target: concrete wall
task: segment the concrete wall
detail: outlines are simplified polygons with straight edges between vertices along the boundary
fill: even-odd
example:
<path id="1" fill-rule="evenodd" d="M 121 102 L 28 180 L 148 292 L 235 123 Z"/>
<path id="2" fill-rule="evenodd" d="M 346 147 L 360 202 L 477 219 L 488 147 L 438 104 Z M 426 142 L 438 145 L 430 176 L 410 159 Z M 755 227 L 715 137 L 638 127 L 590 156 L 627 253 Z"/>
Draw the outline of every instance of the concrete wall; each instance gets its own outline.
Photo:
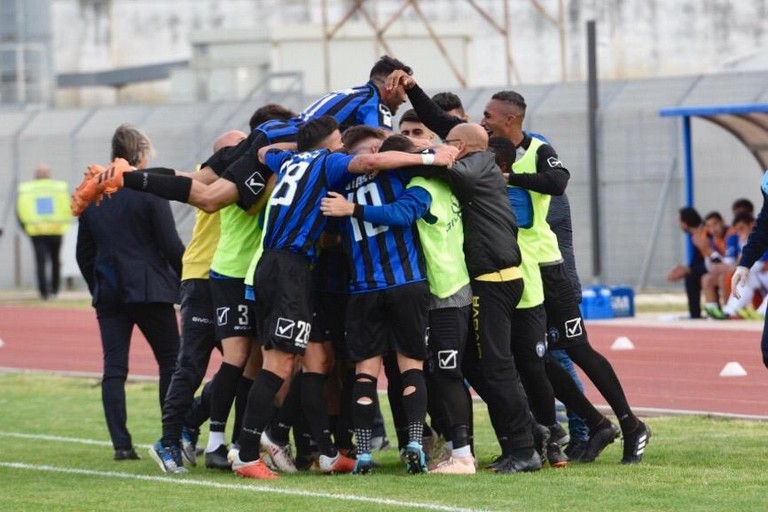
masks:
<path id="1" fill-rule="evenodd" d="M 767 53 L 765 48 L 768 29 L 768 0 L 621 0 L 563 0 L 563 32 L 527 0 L 509 0 L 509 19 L 512 28 L 510 42 L 516 70 L 512 78 L 514 84 L 548 83 L 586 79 L 585 22 L 591 18 L 598 21 L 599 75 L 604 80 L 677 76 L 705 73 L 766 61 L 754 58 Z M 226 34 L 241 29 L 256 34 L 281 34 L 286 24 L 305 23 L 308 33 L 317 32 L 322 20 L 320 2 L 308 0 L 108 0 L 87 3 L 77 0 L 52 0 L 56 67 L 59 72 L 83 71 L 192 58 L 191 40 L 195 34 L 211 31 Z M 469 87 L 506 85 L 505 39 L 464 0 L 420 0 L 420 4 L 431 23 L 459 22 L 471 28 L 473 34 L 462 59 L 465 63 Z M 59 102 L 82 104 L 109 103 L 117 99 L 162 101 L 173 95 L 168 83 L 128 88 L 119 99 L 113 90 L 59 93 Z M 285 55 L 273 47 L 269 60 L 276 70 L 306 70 L 306 90 L 316 92 L 324 89 L 320 49 L 313 47 Z M 392 47 L 399 58 L 412 63 L 421 77 L 444 80 L 440 87 L 451 87 L 453 80 L 442 56 L 433 44 L 420 45 L 417 52 L 407 43 Z M 346 85 L 360 80 L 345 80 L 350 72 L 365 73 L 374 57 L 370 43 L 358 51 L 342 50 L 330 59 L 331 74 Z M 383 24 L 401 7 L 401 2 L 370 0 L 365 3 L 371 16 Z M 329 25 L 335 25 L 353 2 L 349 0 L 328 0 Z M 498 23 L 503 23 L 505 14 L 502 0 L 476 0 Z M 395 35 L 404 23 L 421 23 L 412 7 L 406 8 L 401 21 L 392 25 L 391 33 Z M 549 14 L 557 16 L 559 0 L 537 0 Z M 352 20 L 365 27 L 359 15 Z M 443 66 L 435 76 L 434 66 Z M 457 56 L 453 47 L 448 53 Z"/>

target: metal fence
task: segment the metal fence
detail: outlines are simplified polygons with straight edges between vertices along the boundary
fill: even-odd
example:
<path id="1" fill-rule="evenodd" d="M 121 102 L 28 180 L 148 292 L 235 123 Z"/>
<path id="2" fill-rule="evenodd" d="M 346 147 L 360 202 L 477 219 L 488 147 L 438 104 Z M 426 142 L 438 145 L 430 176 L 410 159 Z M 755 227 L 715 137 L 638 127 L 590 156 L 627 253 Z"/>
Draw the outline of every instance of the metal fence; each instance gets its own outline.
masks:
<path id="1" fill-rule="evenodd" d="M 605 82 L 600 84 L 599 147 L 601 219 L 599 228 L 603 243 L 603 283 L 628 284 L 644 289 L 662 289 L 679 286 L 665 281 L 666 270 L 685 259 L 685 243 L 677 224 L 677 210 L 685 201 L 678 120 L 658 117 L 659 109 L 665 106 L 768 102 L 768 71 L 646 80 Z M 298 111 L 312 100 L 303 95 L 298 78 L 296 87 L 280 94 L 257 91 L 242 102 L 193 103 L 146 106 L 135 105 L 81 109 L 41 110 L 0 110 L 0 199 L 0 225 L 5 231 L 0 241 L 0 260 L 3 260 L 0 289 L 34 286 L 34 268 L 31 248 L 14 219 L 15 190 L 18 182 L 30 179 L 38 162 L 50 163 L 55 177 L 68 180 L 74 189 L 88 163 L 108 161 L 110 136 L 118 125 L 128 121 L 147 132 L 156 149 L 155 164 L 189 170 L 206 157 L 217 134 L 226 129 L 245 127 L 253 110 L 266 102 L 279 102 Z M 573 213 L 575 250 L 582 281 L 590 284 L 591 228 L 589 221 L 586 115 L 587 91 L 584 83 L 559 84 L 515 87 L 527 100 L 526 128 L 547 136 L 572 174 L 568 190 Z M 760 206 L 759 180 L 761 171 L 748 151 L 728 133 L 704 121 L 693 120 L 696 204 L 702 214 L 717 209 L 728 219 L 732 200 L 745 196 Z M 500 89 L 488 88 L 455 91 L 463 100 L 471 121 L 479 121 L 489 96 Z M 75 227 L 66 238 L 63 256 L 64 275 L 73 275 L 78 286 L 83 286 L 74 261 Z M 188 242 L 194 218 L 191 207 L 175 203 L 174 211 L 182 238 Z"/>

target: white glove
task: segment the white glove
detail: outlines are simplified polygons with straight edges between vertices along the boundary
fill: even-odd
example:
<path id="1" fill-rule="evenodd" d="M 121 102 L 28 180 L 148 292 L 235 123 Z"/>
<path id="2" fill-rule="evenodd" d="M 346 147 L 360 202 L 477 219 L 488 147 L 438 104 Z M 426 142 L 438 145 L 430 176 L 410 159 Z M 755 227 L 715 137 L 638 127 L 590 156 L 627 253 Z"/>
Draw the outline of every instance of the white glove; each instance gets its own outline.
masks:
<path id="1" fill-rule="evenodd" d="M 749 268 L 742 266 L 737 266 L 732 277 L 731 282 L 731 288 L 733 296 L 737 299 L 741 299 L 741 291 L 739 288 L 744 286 L 746 284 L 749 273 Z"/>

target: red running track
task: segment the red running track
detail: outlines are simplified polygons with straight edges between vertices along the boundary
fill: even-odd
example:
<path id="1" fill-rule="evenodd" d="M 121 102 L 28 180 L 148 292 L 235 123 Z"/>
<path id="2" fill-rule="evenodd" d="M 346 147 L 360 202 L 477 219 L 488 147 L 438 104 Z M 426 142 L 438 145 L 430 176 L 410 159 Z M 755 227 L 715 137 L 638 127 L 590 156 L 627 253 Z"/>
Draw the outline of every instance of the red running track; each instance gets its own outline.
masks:
<path id="1" fill-rule="evenodd" d="M 665 409 L 768 417 L 768 371 L 763 367 L 759 348 L 762 323 L 741 321 L 715 322 L 699 321 L 659 322 L 637 319 L 587 322 L 592 345 L 612 362 L 633 408 Z M 98 327 L 93 309 L 5 306 L 0 304 L 0 368 L 82 373 L 97 375 L 101 373 L 102 355 Z M 130 357 L 130 376 L 157 376 L 157 368 L 148 344 L 136 329 Z M 737 361 L 748 373 L 743 377 L 719 377 L 721 370 L 730 361 Z M 637 348 L 627 351 L 610 350 L 611 345 L 618 336 L 627 336 Z M 588 396 L 597 404 L 606 403 L 593 386 L 585 381 Z M 213 373 L 221 361 L 216 353 L 208 375 Z"/>

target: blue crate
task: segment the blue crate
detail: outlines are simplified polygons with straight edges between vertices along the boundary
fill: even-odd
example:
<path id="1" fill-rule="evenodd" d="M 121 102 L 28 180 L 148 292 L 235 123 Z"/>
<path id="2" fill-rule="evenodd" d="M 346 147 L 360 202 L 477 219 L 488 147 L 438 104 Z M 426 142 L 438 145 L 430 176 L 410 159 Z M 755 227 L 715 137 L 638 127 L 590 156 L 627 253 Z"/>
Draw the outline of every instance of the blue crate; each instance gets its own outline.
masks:
<path id="1" fill-rule="evenodd" d="M 582 302 L 581 306 L 582 312 L 583 319 L 607 319 L 614 318 L 614 314 L 611 302 L 611 290 L 603 286 L 594 286 L 582 290 Z"/>
<path id="2" fill-rule="evenodd" d="M 632 287 L 624 285 L 618 285 L 611 288 L 611 301 L 614 317 L 635 317 L 635 295 Z"/>

